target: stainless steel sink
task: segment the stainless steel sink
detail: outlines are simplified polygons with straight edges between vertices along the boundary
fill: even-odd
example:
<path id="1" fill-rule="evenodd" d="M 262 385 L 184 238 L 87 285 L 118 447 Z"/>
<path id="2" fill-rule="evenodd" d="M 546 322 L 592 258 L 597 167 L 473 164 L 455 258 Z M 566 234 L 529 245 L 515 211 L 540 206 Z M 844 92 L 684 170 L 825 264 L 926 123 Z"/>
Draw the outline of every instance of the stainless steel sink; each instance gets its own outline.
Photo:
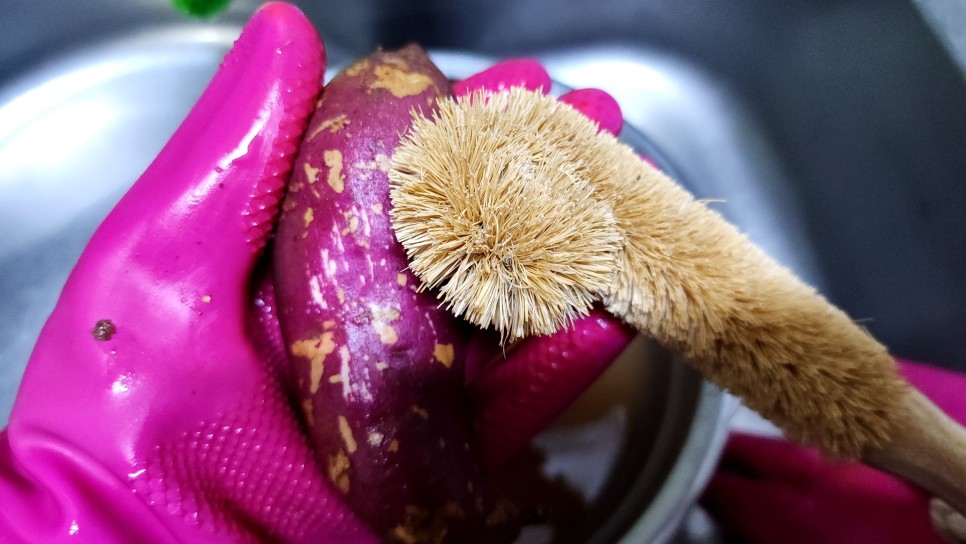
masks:
<path id="1" fill-rule="evenodd" d="M 817 286 L 900 355 L 966 369 L 966 214 L 966 77 L 913 4 L 891 0 L 814 2 L 626 0 L 544 3 L 536 0 L 394 1 L 351 2 L 296 1 L 315 22 L 327 44 L 332 70 L 376 47 L 420 41 L 447 73 L 458 78 L 502 57 L 528 55 L 542 59 L 556 80 L 570 87 L 596 86 L 610 91 L 621 102 L 633 141 L 651 152 L 699 197 L 721 201 L 712 204 L 771 254 Z M 32 345 L 70 269 L 96 225 L 157 152 L 191 106 L 257 2 L 238 0 L 220 17 L 207 21 L 188 20 L 162 0 L 64 2 L 0 0 L 0 327 L 0 423 L 5 421 Z M 590 503 L 586 524 L 574 528 L 573 539 L 668 542 L 706 480 L 720 449 L 733 401 L 663 352 L 642 342 L 555 427 L 536 442 L 550 455 L 542 470 L 567 479 Z"/>

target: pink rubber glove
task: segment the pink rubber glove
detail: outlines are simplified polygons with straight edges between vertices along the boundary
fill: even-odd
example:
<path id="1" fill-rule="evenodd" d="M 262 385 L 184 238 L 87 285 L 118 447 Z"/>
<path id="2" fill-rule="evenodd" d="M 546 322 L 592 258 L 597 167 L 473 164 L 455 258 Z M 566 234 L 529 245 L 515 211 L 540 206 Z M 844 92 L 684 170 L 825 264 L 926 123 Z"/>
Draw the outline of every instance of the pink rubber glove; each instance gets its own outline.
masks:
<path id="1" fill-rule="evenodd" d="M 286 4 L 267 4 L 255 14 L 198 103 L 155 161 L 97 230 L 72 273 L 30 359 L 6 432 L 0 438 L 0 532 L 5 542 L 229 542 L 267 540 L 318 542 L 373 541 L 327 488 L 286 397 L 245 334 L 248 283 L 254 262 L 271 228 L 278 200 L 321 80 L 325 55 L 314 29 L 299 11 Z"/>
<path id="2" fill-rule="evenodd" d="M 737 434 L 730 439 L 721 464 L 703 498 L 703 504 L 732 539 L 748 543 L 787 543 L 864 542 L 880 544 L 942 543 L 930 518 L 929 496 L 923 491 L 895 477 L 860 464 L 832 461 L 822 458 L 816 450 L 777 439 Z M 901 374 L 954 419 L 962 423 L 966 422 L 966 375 L 899 360 Z M 943 520 L 935 520 L 937 526 L 943 526 Z"/>

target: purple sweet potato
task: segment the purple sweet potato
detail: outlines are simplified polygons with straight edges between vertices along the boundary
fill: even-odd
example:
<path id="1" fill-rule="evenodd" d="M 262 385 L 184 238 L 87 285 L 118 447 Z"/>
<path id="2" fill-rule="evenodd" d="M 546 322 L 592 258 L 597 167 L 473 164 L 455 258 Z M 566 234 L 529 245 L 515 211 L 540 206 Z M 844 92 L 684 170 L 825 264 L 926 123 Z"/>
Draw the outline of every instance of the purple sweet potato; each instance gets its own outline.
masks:
<path id="1" fill-rule="evenodd" d="M 395 239 L 389 219 L 388 168 L 391 155 L 411 123 L 411 110 L 433 111 L 437 98 L 450 95 L 450 85 L 419 47 L 410 46 L 397 52 L 377 52 L 339 73 L 324 90 L 306 134 L 283 207 L 275 248 L 276 287 L 283 335 L 293 366 L 310 436 L 329 479 L 356 514 L 387 542 L 497 542 L 512 539 L 517 529 L 511 510 L 488 500 L 469 443 L 471 412 L 463 385 L 466 330 L 430 293 L 417 293 L 418 280 L 408 273 L 405 252 Z"/>

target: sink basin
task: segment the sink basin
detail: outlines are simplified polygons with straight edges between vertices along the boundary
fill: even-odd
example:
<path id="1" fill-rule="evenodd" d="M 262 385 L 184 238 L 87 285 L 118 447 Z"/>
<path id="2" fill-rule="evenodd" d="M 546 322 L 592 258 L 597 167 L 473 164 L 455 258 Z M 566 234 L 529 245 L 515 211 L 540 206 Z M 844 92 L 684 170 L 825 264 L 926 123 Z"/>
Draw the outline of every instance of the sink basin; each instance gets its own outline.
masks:
<path id="1" fill-rule="evenodd" d="M 799 0 L 778 4 L 761 0 L 675 2 L 668 0 L 571 2 L 552 10 L 536 0 L 447 2 L 433 0 L 417 3 L 367 1 L 350 3 L 299 2 L 326 40 L 331 72 L 378 46 L 393 47 L 414 40 L 426 46 L 439 66 L 452 77 L 467 75 L 503 57 L 527 55 L 541 59 L 558 82 L 570 87 L 599 86 L 617 97 L 624 111 L 629 141 L 651 153 L 698 197 L 706 199 L 774 257 L 820 289 L 898 354 L 966 370 L 966 238 L 966 183 L 966 77 L 912 4 L 897 1 L 816 3 Z M 238 0 L 217 19 L 190 21 L 161 0 L 126 3 L 92 0 L 82 3 L 8 1 L 0 26 L 0 233 L 0 424 L 6 421 L 30 349 L 68 273 L 94 228 L 160 149 L 200 93 L 257 2 Z M 703 381 L 686 366 L 642 338 L 560 422 L 535 442 L 547 455 L 543 473 L 564 478 L 587 502 L 587 517 L 555 542 L 671 542 L 719 456 L 734 400 Z M 526 542 L 544 542 L 548 535 L 528 533 Z"/>

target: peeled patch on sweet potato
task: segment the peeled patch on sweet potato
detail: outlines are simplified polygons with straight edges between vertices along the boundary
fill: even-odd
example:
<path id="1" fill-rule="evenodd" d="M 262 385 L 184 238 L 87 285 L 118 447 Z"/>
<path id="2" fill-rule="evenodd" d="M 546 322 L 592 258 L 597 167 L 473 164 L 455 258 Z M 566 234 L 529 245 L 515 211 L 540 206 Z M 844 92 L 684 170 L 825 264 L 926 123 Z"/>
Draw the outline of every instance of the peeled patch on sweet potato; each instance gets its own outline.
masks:
<path id="1" fill-rule="evenodd" d="M 396 52 L 377 52 L 339 73 L 324 90 L 306 134 L 283 207 L 275 248 L 276 286 L 283 337 L 295 369 L 298 394 L 313 442 L 329 479 L 356 514 L 386 540 L 406 543 L 507 541 L 517 532 L 512 509 L 498 508 L 485 495 L 478 468 L 470 450 L 470 409 L 463 385 L 466 327 L 441 308 L 432 293 L 417 293 L 418 280 L 408 272 L 405 251 L 396 241 L 389 219 L 388 167 L 394 149 L 410 126 L 413 108 L 430 114 L 438 98 L 451 94 L 449 83 L 418 46 L 410 46 Z"/>

